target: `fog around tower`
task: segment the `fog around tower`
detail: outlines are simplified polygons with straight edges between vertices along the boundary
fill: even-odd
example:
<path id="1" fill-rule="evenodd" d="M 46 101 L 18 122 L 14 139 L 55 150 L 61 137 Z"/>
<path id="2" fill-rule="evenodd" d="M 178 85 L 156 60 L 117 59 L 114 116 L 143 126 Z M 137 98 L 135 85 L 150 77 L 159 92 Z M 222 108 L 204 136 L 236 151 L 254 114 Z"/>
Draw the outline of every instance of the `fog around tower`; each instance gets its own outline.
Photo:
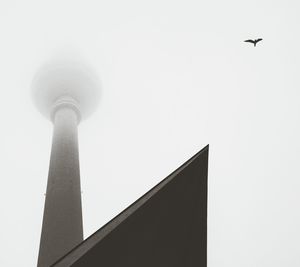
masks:
<path id="1" fill-rule="evenodd" d="M 83 59 L 101 79 L 101 95 L 99 104 L 92 114 L 79 125 L 79 147 L 84 226 L 84 237 L 89 236 L 206 145 L 210 143 L 209 166 L 208 234 L 208 267 L 300 267 L 299 227 L 300 177 L 299 159 L 300 149 L 300 131 L 299 120 L 300 108 L 299 1 L 240 1 L 236 0 L 220 1 L 173 0 L 127 1 L 56 0 L 50 1 L 22 0 L 8 1 L 0 1 L 0 79 L 1 119 L 0 158 L 1 162 L 0 227 L 1 244 L 0 267 L 36 266 L 51 146 L 52 124 L 40 115 L 32 101 L 31 88 L 33 78 L 45 62 L 66 57 Z M 256 47 L 243 41 L 259 37 L 264 39 Z"/>
<path id="2" fill-rule="evenodd" d="M 80 117 L 84 119 L 90 115 L 97 107 L 100 97 L 100 81 L 99 77 L 88 63 L 87 63 L 82 60 L 76 60 L 76 56 L 68 59 L 62 55 L 60 55 L 61 57 L 44 63 L 36 73 L 32 83 L 32 95 L 34 103 L 42 114 L 49 118 L 51 117 L 51 111 L 56 101 L 62 98 L 71 98 L 78 104 L 78 108 L 80 113 Z"/>

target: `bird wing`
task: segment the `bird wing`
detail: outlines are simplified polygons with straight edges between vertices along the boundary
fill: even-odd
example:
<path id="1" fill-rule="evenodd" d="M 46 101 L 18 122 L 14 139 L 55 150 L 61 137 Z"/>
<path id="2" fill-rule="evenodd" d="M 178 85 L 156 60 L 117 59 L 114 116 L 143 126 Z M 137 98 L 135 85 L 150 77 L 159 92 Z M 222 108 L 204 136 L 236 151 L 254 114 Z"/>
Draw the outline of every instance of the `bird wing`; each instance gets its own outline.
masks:
<path id="1" fill-rule="evenodd" d="M 256 42 L 262 41 L 264 39 L 260 38 L 255 40 L 257 41 Z"/>
<path id="2" fill-rule="evenodd" d="M 246 40 L 243 42 L 255 43 L 253 40 L 249 39 L 247 40 Z"/>

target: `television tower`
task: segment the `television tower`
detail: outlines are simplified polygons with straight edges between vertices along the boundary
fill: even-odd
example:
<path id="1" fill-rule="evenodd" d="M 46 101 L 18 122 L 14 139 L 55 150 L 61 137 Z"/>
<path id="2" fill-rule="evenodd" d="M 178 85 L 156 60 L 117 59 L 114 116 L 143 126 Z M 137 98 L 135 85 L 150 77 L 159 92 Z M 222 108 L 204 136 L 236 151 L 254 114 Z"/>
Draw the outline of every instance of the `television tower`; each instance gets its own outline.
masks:
<path id="1" fill-rule="evenodd" d="M 48 267 L 72 249 L 83 241 L 83 230 L 81 196 L 77 126 L 81 121 L 89 116 L 96 109 L 99 99 L 99 82 L 96 75 L 90 69 L 90 68 L 79 62 L 53 62 L 44 66 L 37 74 L 33 82 L 33 99 L 39 111 L 47 118 L 53 122 L 53 136 L 47 187 L 45 202 L 38 260 L 38 267 Z"/>

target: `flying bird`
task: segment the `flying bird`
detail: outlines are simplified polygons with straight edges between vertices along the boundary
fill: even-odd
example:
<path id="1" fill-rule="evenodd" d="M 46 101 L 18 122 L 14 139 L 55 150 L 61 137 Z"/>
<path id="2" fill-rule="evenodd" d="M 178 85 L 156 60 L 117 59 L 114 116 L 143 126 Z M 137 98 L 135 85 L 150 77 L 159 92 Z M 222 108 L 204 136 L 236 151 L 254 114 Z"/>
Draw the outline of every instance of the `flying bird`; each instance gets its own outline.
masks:
<path id="1" fill-rule="evenodd" d="M 245 42 L 253 43 L 255 48 L 256 46 L 256 44 L 264 39 L 260 38 L 259 39 L 255 39 L 253 40 L 249 39 L 244 41 Z"/>

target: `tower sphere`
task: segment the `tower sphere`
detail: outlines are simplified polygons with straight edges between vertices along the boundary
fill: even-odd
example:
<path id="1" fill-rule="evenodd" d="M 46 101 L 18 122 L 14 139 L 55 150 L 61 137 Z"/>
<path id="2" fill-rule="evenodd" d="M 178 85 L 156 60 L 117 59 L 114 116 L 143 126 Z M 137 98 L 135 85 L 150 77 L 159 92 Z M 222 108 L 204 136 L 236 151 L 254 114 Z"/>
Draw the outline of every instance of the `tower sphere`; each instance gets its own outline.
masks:
<path id="1" fill-rule="evenodd" d="M 44 65 L 37 73 L 32 82 L 32 92 L 33 100 L 39 111 L 50 120 L 55 112 L 61 105 L 73 107 L 81 119 L 87 118 L 97 107 L 100 97 L 100 82 L 97 76 L 90 68 L 90 67 L 81 62 L 64 61 L 60 62 L 55 61 Z"/>

